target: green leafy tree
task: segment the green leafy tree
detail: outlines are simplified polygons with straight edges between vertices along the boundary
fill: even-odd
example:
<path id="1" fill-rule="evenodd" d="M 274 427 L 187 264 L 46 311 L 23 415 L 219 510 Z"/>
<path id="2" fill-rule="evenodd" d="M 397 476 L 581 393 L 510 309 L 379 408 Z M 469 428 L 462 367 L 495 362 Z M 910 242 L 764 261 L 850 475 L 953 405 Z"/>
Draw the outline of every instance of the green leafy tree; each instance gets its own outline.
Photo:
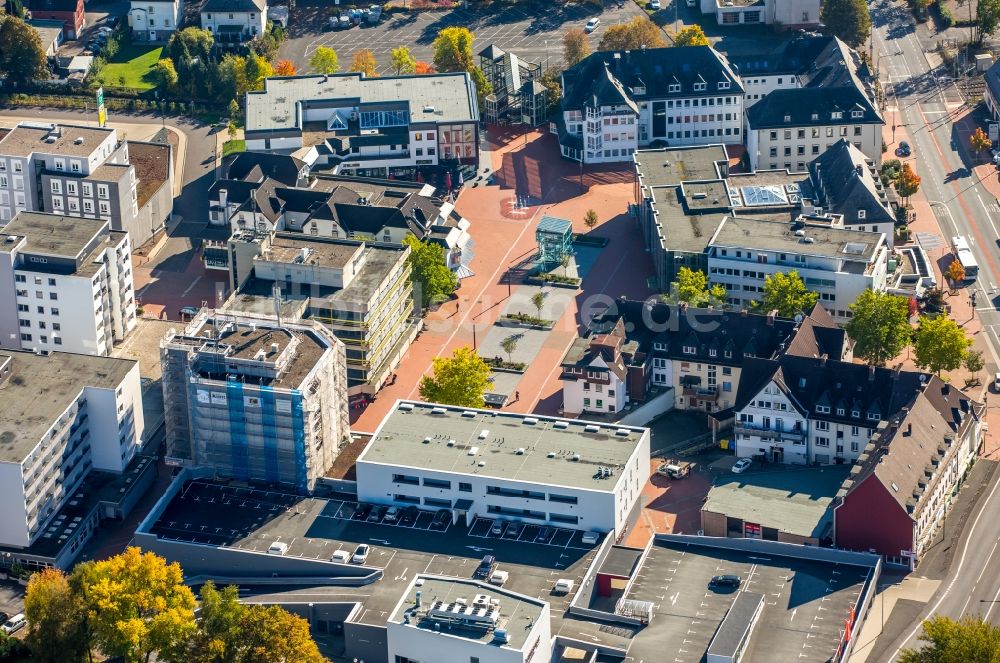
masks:
<path id="1" fill-rule="evenodd" d="M 28 621 L 28 630 L 26 640 L 30 647 L 33 661 L 37 663 L 75 663 L 85 659 L 90 649 L 90 639 L 82 603 L 72 590 L 67 576 L 61 570 L 49 568 L 32 575 L 26 590 L 24 611 Z"/>
<path id="2" fill-rule="evenodd" d="M 546 104 L 551 113 L 555 111 L 562 97 L 561 78 L 562 71 L 555 67 L 549 67 L 543 71 L 542 75 L 539 80 L 542 85 L 546 88 Z"/>
<path id="3" fill-rule="evenodd" d="M 949 371 L 959 368 L 966 358 L 972 340 L 967 337 L 963 329 L 953 320 L 944 316 L 931 317 L 921 316 L 917 330 L 914 334 L 914 354 L 917 365 L 933 372 L 938 375 L 943 371 Z"/>
<path id="4" fill-rule="evenodd" d="M 662 30 L 646 16 L 636 16 L 631 21 L 611 26 L 606 30 L 598 46 L 598 50 L 604 51 L 625 50 L 633 50 L 643 48 L 657 48 L 667 46 Z"/>
<path id="5" fill-rule="evenodd" d="M 869 290 L 862 293 L 850 307 L 852 317 L 845 326 L 847 333 L 855 343 L 854 355 L 872 365 L 883 366 L 889 360 L 899 355 L 910 341 L 912 329 L 909 323 L 909 309 L 907 297 Z"/>
<path id="6" fill-rule="evenodd" d="M 543 291 L 538 291 L 532 295 L 531 302 L 537 313 L 537 317 L 541 318 L 542 313 L 545 303 L 546 297 L 546 293 Z"/>
<path id="7" fill-rule="evenodd" d="M 333 74 L 339 72 L 339 60 L 337 54 L 334 49 L 324 46 L 318 46 L 309 59 L 309 65 L 314 72 L 321 74 Z"/>
<path id="8" fill-rule="evenodd" d="M 239 104 L 236 99 L 232 99 L 228 106 L 228 114 L 231 121 L 238 124 L 241 118 L 241 112 Z"/>
<path id="9" fill-rule="evenodd" d="M 214 40 L 213 34 L 207 30 L 191 27 L 172 33 L 162 55 L 172 61 L 178 75 L 178 85 L 183 92 L 191 97 L 210 93 L 217 72 L 210 69 Z M 236 95 L 229 94 L 230 99 Z"/>
<path id="10" fill-rule="evenodd" d="M 975 26 L 975 40 L 977 44 L 981 44 L 986 38 L 992 36 L 1000 26 L 1000 0 L 977 0 Z"/>
<path id="11" fill-rule="evenodd" d="M 519 339 L 517 335 L 509 335 L 502 340 L 500 344 L 502 349 L 508 355 L 508 361 L 512 363 L 512 353 L 516 350 Z"/>
<path id="12" fill-rule="evenodd" d="M 903 649 L 898 659 L 898 663 L 1000 663 L 1000 628 L 978 617 L 965 617 L 958 621 L 942 616 L 934 616 L 923 622 L 922 632 L 918 639 L 926 644 L 917 649 Z"/>
<path id="13" fill-rule="evenodd" d="M 586 32 L 580 28 L 571 28 L 564 33 L 562 41 L 563 47 L 563 56 L 564 62 L 567 68 L 575 65 L 587 57 L 591 52 L 590 39 Z"/>
<path id="14" fill-rule="evenodd" d="M 867 42 L 871 32 L 871 20 L 868 6 L 866 0 L 825 0 L 821 12 L 821 21 L 827 27 L 828 31 L 839 38 L 854 49 Z"/>
<path id="15" fill-rule="evenodd" d="M 6 85 L 17 86 L 36 80 L 48 80 L 49 74 L 47 58 L 41 44 L 41 40 L 37 31 L 20 17 L 0 13 L 0 82 Z"/>
<path id="16" fill-rule="evenodd" d="M 251 51 L 268 61 L 274 60 L 277 55 L 279 43 L 271 32 L 266 32 L 250 41 L 249 47 Z"/>
<path id="17" fill-rule="evenodd" d="M 964 362 L 964 367 L 970 374 L 969 385 L 980 384 L 978 373 L 984 369 L 985 363 L 982 351 L 969 349 L 967 353 Z"/>
<path id="18" fill-rule="evenodd" d="M 491 83 L 487 80 L 483 71 L 477 67 L 473 67 L 469 72 L 471 78 L 476 88 L 478 105 L 482 110 L 485 97 L 492 93 L 493 89 Z"/>
<path id="19" fill-rule="evenodd" d="M 682 267 L 678 270 L 677 279 L 673 284 L 673 296 L 679 302 L 683 302 L 694 307 L 701 307 L 709 304 L 720 305 L 726 300 L 726 292 L 724 286 L 717 284 L 710 286 L 707 277 L 703 271 Z"/>
<path id="20" fill-rule="evenodd" d="M 105 560 L 80 564 L 74 569 L 71 583 L 82 598 L 87 621 L 92 630 L 95 642 L 106 656 L 121 656 L 128 663 L 147 662 L 154 653 L 161 659 L 176 660 L 196 631 L 194 594 L 183 582 L 183 575 L 179 564 L 167 564 L 164 559 L 152 553 L 141 553 L 138 548 L 130 547 L 124 552 Z"/>
<path id="21" fill-rule="evenodd" d="M 583 218 L 584 223 L 587 228 L 592 230 L 598 223 L 599 219 L 596 211 L 592 209 L 588 209 Z"/>
<path id="22" fill-rule="evenodd" d="M 374 55 L 370 49 L 360 49 L 354 53 L 349 69 L 349 71 L 362 73 L 368 78 L 378 77 L 377 68 L 378 64 Z"/>
<path id="23" fill-rule="evenodd" d="M 227 133 L 231 141 L 232 140 L 236 140 L 238 135 L 239 128 L 235 121 L 231 120 L 230 121 L 227 126 Z"/>
<path id="24" fill-rule="evenodd" d="M 409 48 L 401 45 L 391 50 L 391 67 L 395 75 L 399 75 L 414 74 L 416 66 L 416 60 L 412 55 Z"/>
<path id="25" fill-rule="evenodd" d="M 420 396 L 424 401 L 460 406 L 481 408 L 485 404 L 484 393 L 493 387 L 489 382 L 490 366 L 470 348 L 466 346 L 456 349 L 451 357 L 435 357 L 433 361 L 433 376 L 425 375 L 421 380 L 419 387 Z"/>
<path id="26" fill-rule="evenodd" d="M 472 48 L 475 37 L 469 29 L 464 27 L 447 27 L 440 31 L 432 44 L 434 68 L 440 72 L 455 72 L 462 71 L 471 72 L 475 67 L 475 63 Z"/>
<path id="27" fill-rule="evenodd" d="M 261 90 L 264 84 L 264 80 L 274 75 L 274 69 L 268 60 L 258 54 L 250 53 L 245 57 L 246 77 L 247 90 Z"/>
<path id="28" fill-rule="evenodd" d="M 457 288 L 459 284 L 457 277 L 446 264 L 444 248 L 438 244 L 427 242 L 422 242 L 412 235 L 408 235 L 404 238 L 404 242 L 410 249 L 408 260 L 411 270 L 411 279 L 421 306 L 425 307 L 433 301 L 438 301 L 451 295 Z"/>
<path id="29" fill-rule="evenodd" d="M 171 59 L 167 58 L 163 58 L 157 61 L 149 75 L 155 83 L 157 87 L 167 91 L 173 90 L 177 86 L 179 79 L 178 74 Z"/>
<path id="30" fill-rule="evenodd" d="M 675 46 L 710 46 L 710 42 L 700 25 L 694 24 L 681 29 L 675 36 L 673 40 Z"/>
<path id="31" fill-rule="evenodd" d="M 817 302 L 819 298 L 819 294 L 808 290 L 797 271 L 793 270 L 789 272 L 778 272 L 765 277 L 763 297 L 754 307 L 763 312 L 778 311 L 778 315 L 782 317 L 791 318 L 800 313 L 809 312 Z"/>

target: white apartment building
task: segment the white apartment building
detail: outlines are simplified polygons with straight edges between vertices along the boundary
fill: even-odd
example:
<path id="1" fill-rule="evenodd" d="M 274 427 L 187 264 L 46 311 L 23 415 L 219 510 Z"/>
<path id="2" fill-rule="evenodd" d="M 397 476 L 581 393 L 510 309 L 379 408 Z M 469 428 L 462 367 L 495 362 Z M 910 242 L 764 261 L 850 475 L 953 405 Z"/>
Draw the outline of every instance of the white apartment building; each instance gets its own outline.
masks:
<path id="1" fill-rule="evenodd" d="M 311 492 L 349 439 L 346 364 L 343 345 L 319 324 L 307 322 L 286 323 L 273 317 L 204 311 L 182 331 L 171 334 L 161 342 L 162 385 L 164 394 L 168 463 L 179 466 L 212 468 L 217 474 L 238 480 L 277 483 Z"/>
<path id="2" fill-rule="evenodd" d="M 821 303 L 835 319 L 842 322 L 850 317 L 849 307 L 865 289 L 885 290 L 889 251 L 883 234 L 845 229 L 836 217 L 801 216 L 791 223 L 734 216 L 725 216 L 708 243 L 708 275 L 711 282 L 723 285 L 726 289 L 732 306 L 740 308 L 760 299 L 766 276 L 796 270 L 808 289 L 819 293 Z"/>
<path id="3" fill-rule="evenodd" d="M 114 342 L 122 340 L 136 325 L 136 309 L 129 238 L 127 233 L 110 230 L 109 222 L 33 212 L 22 212 L 4 228 L 0 248 L 0 348 L 60 351 L 103 356 L 109 355 Z"/>
<path id="4" fill-rule="evenodd" d="M 735 407 L 736 419 L 735 438 L 737 455 L 742 457 L 765 456 L 769 461 L 795 464 L 849 464 L 858 459 L 881 421 L 890 419 L 910 404 L 929 379 L 928 375 L 912 371 L 897 371 L 819 357 L 785 355 L 773 360 L 758 359 L 744 368 L 744 381 Z"/>
<path id="5" fill-rule="evenodd" d="M 139 366 L 135 361 L 57 352 L 46 354 L 16 351 L 0 353 L 0 467 L 0 493 L 4 507 L 0 512 L 0 545 L 20 550 L 44 541 L 54 531 L 65 537 L 57 545 L 83 542 L 91 535 L 94 524 L 89 518 L 68 528 L 56 521 L 56 513 L 74 497 L 84 481 L 94 469 L 121 474 L 136 456 L 144 429 Z M 80 553 L 77 545 L 72 555 Z"/>
<path id="6" fill-rule="evenodd" d="M 606 333 L 599 333 L 575 339 L 562 360 L 563 406 L 565 412 L 576 414 L 594 413 L 615 414 L 621 411 L 629 401 L 627 356 L 630 361 L 635 348 L 630 347 L 629 355 L 622 354 L 627 344 L 624 324 L 616 324 Z"/>
<path id="7" fill-rule="evenodd" d="M 216 43 L 223 44 L 243 43 L 265 33 L 267 22 L 267 11 L 266 0 L 208 0 L 200 9 L 201 27 L 213 33 Z"/>
<path id="8" fill-rule="evenodd" d="M 547 601 L 469 579 L 417 574 L 386 621 L 387 660 L 396 663 L 434 663 L 438 661 L 474 661 L 480 663 L 548 663 L 552 657 L 550 608 Z"/>
<path id="9" fill-rule="evenodd" d="M 131 4 L 128 19 L 133 38 L 138 41 L 161 42 L 167 41 L 178 28 L 182 21 L 184 4 L 182 0 L 131 0 Z"/>
<path id="10" fill-rule="evenodd" d="M 164 226 L 172 210 L 172 177 L 171 148 L 167 145 L 138 143 L 135 155 L 130 154 L 129 143 L 119 140 L 116 129 L 54 124 L 22 123 L 0 137 L 0 227 L 21 211 L 42 211 L 74 217 L 101 219 L 110 222 L 112 230 L 129 231 L 133 245 L 141 245 Z M 139 197 L 140 184 L 144 197 Z"/>
<path id="11" fill-rule="evenodd" d="M 630 161 L 634 152 L 641 147 L 704 145 L 724 143 L 741 144 L 743 140 L 743 86 L 724 56 L 710 47 L 698 46 L 618 52 L 596 52 L 562 74 L 563 97 L 562 112 L 555 122 L 563 157 L 590 163 Z"/>
<path id="12" fill-rule="evenodd" d="M 873 76 L 858 54 L 837 38 L 806 35 L 793 40 L 778 54 L 744 56 L 734 62 L 746 90 L 746 145 L 752 170 L 781 168 L 802 173 L 811 161 L 842 139 L 846 139 L 876 164 L 881 162 L 883 117 L 876 100 Z"/>
<path id="13" fill-rule="evenodd" d="M 475 87 L 467 73 L 454 73 L 368 78 L 358 73 L 267 78 L 263 90 L 248 93 L 246 99 L 246 138 L 248 151 L 277 151 L 300 154 L 311 167 L 326 166 L 334 174 L 415 180 L 421 166 L 479 166 L 479 115 Z"/>
<path id="14" fill-rule="evenodd" d="M 407 401 L 398 401 L 382 421 L 356 463 L 359 501 L 452 510 L 454 521 L 470 524 L 475 517 L 506 518 L 523 522 L 606 532 L 623 531 L 648 476 L 650 440 L 649 429 Z"/>

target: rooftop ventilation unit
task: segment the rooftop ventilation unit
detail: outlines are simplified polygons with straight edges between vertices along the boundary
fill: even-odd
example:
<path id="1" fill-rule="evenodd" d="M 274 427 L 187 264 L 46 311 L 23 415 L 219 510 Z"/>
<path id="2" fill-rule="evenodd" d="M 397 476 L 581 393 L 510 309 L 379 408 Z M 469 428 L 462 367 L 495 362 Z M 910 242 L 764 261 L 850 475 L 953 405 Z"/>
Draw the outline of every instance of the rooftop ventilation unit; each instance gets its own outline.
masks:
<path id="1" fill-rule="evenodd" d="M 477 413 L 473 411 L 467 410 L 462 412 L 461 416 L 463 417 L 470 418 L 475 417 Z"/>
<path id="2" fill-rule="evenodd" d="M 261 349 L 255 354 L 254 359 L 256 361 L 262 361 L 266 358 L 266 354 L 265 350 Z"/>
<path id="3" fill-rule="evenodd" d="M 538 423 L 538 419 L 533 417 L 528 417 L 524 418 L 522 423 L 526 425 L 534 425 Z"/>
<path id="4" fill-rule="evenodd" d="M 589 424 L 585 426 L 585 432 L 591 433 L 595 433 L 599 432 L 600 428 L 598 425 Z"/>
<path id="5" fill-rule="evenodd" d="M 553 423 L 553 428 L 558 429 L 567 429 L 569 424 L 565 421 L 557 421 Z"/>
<path id="6" fill-rule="evenodd" d="M 485 461 L 482 461 L 482 460 L 477 463 L 478 467 L 482 468 L 485 467 Z"/>
<path id="7" fill-rule="evenodd" d="M 423 440 L 424 445 L 425 444 L 429 444 L 430 443 L 432 439 L 430 436 L 426 436 Z"/>
<path id="8" fill-rule="evenodd" d="M 581 460 L 581 455 L 578 453 L 573 453 L 570 460 L 577 461 Z"/>
<path id="9" fill-rule="evenodd" d="M 412 411 L 413 409 L 413 404 L 409 403 L 401 403 L 398 408 L 401 411 Z"/>
<path id="10" fill-rule="evenodd" d="M 524 455 L 525 453 L 525 448 L 521 447 L 520 447 L 516 449 L 515 454 L 518 455 Z"/>
<path id="11" fill-rule="evenodd" d="M 478 439 L 482 440 L 487 438 L 489 431 L 488 429 L 484 429 L 478 434 Z"/>
<path id="12" fill-rule="evenodd" d="M 479 449 L 479 447 L 475 446 L 473 446 L 468 449 L 467 454 L 469 456 L 474 456 L 478 453 Z"/>
<path id="13" fill-rule="evenodd" d="M 447 442 L 447 446 L 450 447 L 454 447 L 456 443 L 457 442 L 453 439 L 449 439 Z"/>
<path id="14" fill-rule="evenodd" d="M 623 428 L 620 428 L 616 430 L 616 435 L 619 436 L 627 436 L 629 435 L 631 431 L 627 429 Z"/>
<path id="15" fill-rule="evenodd" d="M 271 353 L 278 353 L 280 348 L 279 343 L 275 342 L 274 341 L 271 345 Z"/>
<path id="16" fill-rule="evenodd" d="M 431 413 L 437 415 L 443 415 L 447 413 L 447 412 L 446 408 L 440 407 L 436 407 L 432 408 Z"/>
<path id="17" fill-rule="evenodd" d="M 551 451 L 547 453 L 547 457 L 550 458 L 554 458 L 557 456 L 556 452 L 553 452 Z"/>

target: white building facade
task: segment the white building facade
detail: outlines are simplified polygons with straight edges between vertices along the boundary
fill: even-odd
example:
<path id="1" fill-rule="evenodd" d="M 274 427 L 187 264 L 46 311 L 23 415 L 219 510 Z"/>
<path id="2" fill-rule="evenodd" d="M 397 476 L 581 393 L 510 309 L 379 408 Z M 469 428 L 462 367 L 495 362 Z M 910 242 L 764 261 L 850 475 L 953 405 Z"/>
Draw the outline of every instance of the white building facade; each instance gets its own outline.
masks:
<path id="1" fill-rule="evenodd" d="M 58 351 L 105 356 L 110 355 L 114 342 L 123 340 L 137 325 L 129 234 L 110 230 L 107 222 L 85 219 L 71 219 L 58 215 L 24 212 L 7 225 L 0 249 L 0 347 L 46 351 Z"/>
<path id="2" fill-rule="evenodd" d="M 649 429 L 601 425 L 583 421 L 516 415 L 498 415 L 494 412 L 401 401 L 385 418 L 357 463 L 358 500 L 400 506 L 416 505 L 452 510 L 456 522 L 470 522 L 477 516 L 603 532 L 622 531 L 648 477 Z M 494 447 L 504 449 L 499 455 L 487 452 Z M 597 439 L 610 436 L 599 449 Z M 405 427 L 410 435 L 394 432 Z M 532 446 L 528 437 L 539 441 Z M 403 448 L 412 446 L 412 454 Z"/>
<path id="3" fill-rule="evenodd" d="M 140 41 L 159 42 L 167 41 L 178 28 L 181 22 L 183 14 L 183 0 L 132 0 L 128 18 L 133 38 Z"/>

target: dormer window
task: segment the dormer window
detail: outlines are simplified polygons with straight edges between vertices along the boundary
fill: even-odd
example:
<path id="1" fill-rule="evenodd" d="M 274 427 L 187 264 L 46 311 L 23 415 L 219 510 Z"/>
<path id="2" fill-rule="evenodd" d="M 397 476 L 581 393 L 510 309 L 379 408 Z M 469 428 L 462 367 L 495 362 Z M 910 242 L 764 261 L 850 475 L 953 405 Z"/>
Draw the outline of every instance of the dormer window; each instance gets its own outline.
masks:
<path id="1" fill-rule="evenodd" d="M 724 357 L 727 358 L 732 358 L 732 351 L 730 350 L 725 350 L 724 353 Z"/>
<path id="2" fill-rule="evenodd" d="M 666 351 L 667 349 L 667 345 L 666 343 L 658 342 L 654 342 L 654 350 L 661 351 Z"/>
<path id="3" fill-rule="evenodd" d="M 811 116 L 811 120 L 813 121 L 817 121 L 819 120 L 819 116 L 818 113 L 813 113 Z"/>
<path id="4" fill-rule="evenodd" d="M 836 410 L 836 414 L 839 416 L 844 416 L 845 414 L 845 409 L 843 408 L 838 407 Z"/>
<path id="5" fill-rule="evenodd" d="M 726 90 L 730 89 L 730 82 L 728 81 L 720 81 L 717 86 L 719 90 Z"/>
<path id="6" fill-rule="evenodd" d="M 682 350 L 684 354 L 692 354 L 692 355 L 696 353 L 696 347 L 694 346 L 684 345 L 686 346 L 683 346 Z"/>
<path id="7" fill-rule="evenodd" d="M 822 414 L 828 414 L 830 411 L 830 407 L 825 405 L 816 405 L 816 412 Z"/>
<path id="8" fill-rule="evenodd" d="M 880 414 L 877 412 L 869 412 L 867 415 L 867 419 L 873 421 L 878 421 L 880 418 Z"/>
<path id="9" fill-rule="evenodd" d="M 717 350 L 713 348 L 711 349 L 709 349 L 708 353 L 710 357 L 716 357 L 717 355 Z"/>
<path id="10" fill-rule="evenodd" d="M 866 210 L 862 209 L 858 209 L 858 220 L 862 220 L 866 218 Z"/>
<path id="11" fill-rule="evenodd" d="M 855 409 L 856 410 L 852 410 L 851 415 L 854 418 L 860 418 L 860 411 Z"/>
<path id="12" fill-rule="evenodd" d="M 787 114 L 784 117 L 784 122 L 786 123 L 790 123 L 791 121 L 791 116 Z"/>
<path id="13" fill-rule="evenodd" d="M 682 86 L 678 83 L 673 83 L 668 86 L 668 92 L 673 93 L 680 92 Z"/>
<path id="14" fill-rule="evenodd" d="M 702 91 L 706 90 L 707 84 L 704 82 L 698 82 L 694 83 L 693 87 L 695 91 Z"/>
<path id="15" fill-rule="evenodd" d="M 863 115 L 863 111 L 859 110 L 855 110 L 853 111 L 852 112 L 852 118 L 861 118 Z"/>
<path id="16" fill-rule="evenodd" d="M 835 120 L 839 120 L 843 118 L 843 113 L 839 111 L 835 111 L 831 113 L 831 119 Z"/>

